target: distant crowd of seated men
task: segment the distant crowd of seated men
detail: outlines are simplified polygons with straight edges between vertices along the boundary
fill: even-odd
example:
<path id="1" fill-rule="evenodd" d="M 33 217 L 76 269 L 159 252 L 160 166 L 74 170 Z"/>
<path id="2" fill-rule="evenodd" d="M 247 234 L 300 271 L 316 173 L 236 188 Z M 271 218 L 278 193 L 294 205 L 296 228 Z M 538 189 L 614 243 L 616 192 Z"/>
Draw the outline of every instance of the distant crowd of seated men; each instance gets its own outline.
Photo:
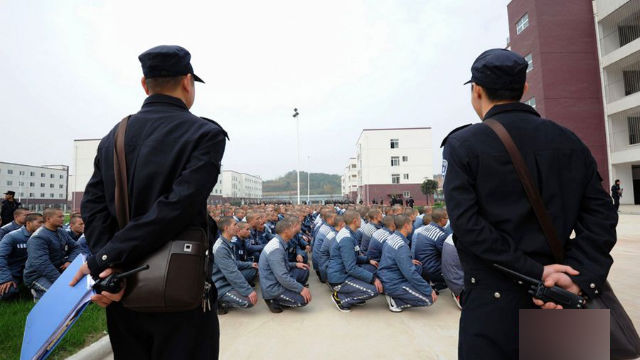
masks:
<path id="1" fill-rule="evenodd" d="M 84 224 L 80 214 L 72 214 L 68 224 L 64 224 L 64 215 L 61 209 L 47 208 L 41 213 L 35 213 L 23 208 L 18 208 L 13 211 L 13 221 L 3 225 L 0 229 L 0 300 L 8 300 L 16 297 L 22 284 L 28 288 L 36 301 L 43 295 L 80 252 L 88 253 L 88 248 L 83 236 Z"/>
<path id="2" fill-rule="evenodd" d="M 318 279 L 330 288 L 331 300 L 340 311 L 349 312 L 354 305 L 360 305 L 383 293 L 390 310 L 397 313 L 409 307 L 429 306 L 435 302 L 439 291 L 449 288 L 455 302 L 459 306 L 459 296 L 463 289 L 463 274 L 453 241 L 446 209 L 425 207 L 423 215 L 411 207 L 375 205 L 371 207 L 347 204 L 321 206 L 262 204 L 238 207 L 226 205 L 209 206 L 209 215 L 217 224 L 217 234 L 213 236 L 211 278 L 218 292 L 218 313 L 223 314 L 230 308 L 249 308 L 257 303 L 256 283 L 260 286 L 262 296 L 271 312 L 278 313 L 284 309 L 306 306 L 312 299 L 308 283 L 311 265 Z M 83 234 L 84 224 L 79 213 L 72 214 L 68 224 L 64 224 L 64 214 L 60 209 L 47 208 L 40 215 L 19 207 L 13 214 L 13 221 L 0 227 L 0 300 L 17 297 L 21 284 L 29 288 L 36 302 L 79 254 L 88 256 L 90 252 Z"/>
<path id="3" fill-rule="evenodd" d="M 450 288 L 453 299 L 459 308 L 459 296 L 463 289 L 463 273 L 453 241 L 446 209 L 425 207 L 423 215 L 412 208 L 396 205 L 391 207 L 377 206 L 294 206 L 262 205 L 238 208 L 219 206 L 209 208 L 209 214 L 217 222 L 219 235 L 213 246 L 213 260 L 212 278 L 218 293 L 218 314 L 226 314 L 230 308 L 250 308 L 258 302 L 258 296 L 254 289 L 258 280 L 263 298 L 271 312 L 280 313 L 286 308 L 303 307 L 311 301 L 308 281 L 310 272 L 309 259 L 318 278 L 330 288 L 331 300 L 339 311 L 349 312 L 354 305 L 361 305 L 380 294 L 384 294 L 390 311 L 400 312 L 409 307 L 425 307 L 434 304 L 441 289 Z"/>

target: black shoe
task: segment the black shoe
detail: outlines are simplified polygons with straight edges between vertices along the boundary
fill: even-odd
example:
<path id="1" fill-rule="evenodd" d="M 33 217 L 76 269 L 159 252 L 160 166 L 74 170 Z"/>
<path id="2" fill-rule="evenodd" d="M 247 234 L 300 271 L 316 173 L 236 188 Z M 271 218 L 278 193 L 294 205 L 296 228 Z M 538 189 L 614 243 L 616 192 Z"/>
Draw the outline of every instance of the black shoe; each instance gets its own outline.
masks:
<path id="1" fill-rule="evenodd" d="M 336 306 L 339 311 L 344 312 L 349 312 L 352 311 L 348 308 L 343 306 L 340 300 L 337 295 L 337 293 L 338 292 L 334 291 L 331 296 L 331 298 L 333 302 Z"/>
<path id="2" fill-rule="evenodd" d="M 273 300 L 264 299 L 269 309 L 272 313 L 279 313 L 283 312 L 283 310 L 280 306 L 279 304 L 278 304 Z"/>
<path id="3" fill-rule="evenodd" d="M 307 288 L 309 288 L 309 283 L 305 283 L 303 286 Z"/>
<path id="4" fill-rule="evenodd" d="M 217 305 L 217 314 L 219 315 L 223 315 L 228 313 L 228 307 L 223 304 L 220 302 L 218 302 Z"/>

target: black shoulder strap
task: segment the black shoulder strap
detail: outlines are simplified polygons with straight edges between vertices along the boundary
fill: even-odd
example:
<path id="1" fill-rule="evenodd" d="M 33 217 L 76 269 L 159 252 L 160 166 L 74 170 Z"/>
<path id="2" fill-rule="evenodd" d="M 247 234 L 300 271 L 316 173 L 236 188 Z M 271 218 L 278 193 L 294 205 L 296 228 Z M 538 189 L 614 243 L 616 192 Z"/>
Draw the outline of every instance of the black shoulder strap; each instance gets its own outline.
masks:
<path id="1" fill-rule="evenodd" d="M 564 250 L 558 237 L 550 216 L 543 202 L 539 191 L 532 181 L 532 178 L 521 154 L 508 132 L 503 125 L 491 118 L 483 122 L 492 129 L 500 139 L 505 147 L 511 158 L 512 162 L 536 216 L 554 256 L 557 263 L 562 263 L 564 256 Z"/>
<path id="2" fill-rule="evenodd" d="M 130 116 L 123 118 L 118 126 L 114 141 L 114 161 L 115 187 L 115 204 L 118 223 L 121 229 L 127 225 L 130 218 L 129 208 L 128 189 L 127 172 L 124 141 L 125 143 L 125 135 L 128 122 Z"/>

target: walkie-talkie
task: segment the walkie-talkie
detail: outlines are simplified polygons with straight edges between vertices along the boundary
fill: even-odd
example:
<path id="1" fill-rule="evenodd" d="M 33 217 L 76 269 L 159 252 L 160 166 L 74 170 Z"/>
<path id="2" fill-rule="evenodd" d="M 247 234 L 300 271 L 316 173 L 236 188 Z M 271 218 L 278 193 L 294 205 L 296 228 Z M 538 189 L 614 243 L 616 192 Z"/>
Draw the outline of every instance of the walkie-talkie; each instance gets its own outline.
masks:
<path id="1" fill-rule="evenodd" d="M 585 304 L 584 298 L 557 286 L 550 287 L 546 287 L 542 281 L 534 279 L 504 267 L 497 264 L 492 264 L 498 269 L 514 278 L 515 278 L 522 282 L 525 282 L 530 286 L 528 291 L 532 296 L 545 302 L 553 302 L 559 305 L 562 305 L 564 309 L 582 309 Z"/>
<path id="2" fill-rule="evenodd" d="M 116 294 L 121 291 L 122 287 L 122 282 L 121 280 L 134 274 L 145 270 L 149 269 L 149 264 L 142 266 L 124 273 L 114 273 L 103 279 L 100 279 L 95 282 L 93 286 L 94 291 L 99 294 L 104 291 L 109 293 Z"/>

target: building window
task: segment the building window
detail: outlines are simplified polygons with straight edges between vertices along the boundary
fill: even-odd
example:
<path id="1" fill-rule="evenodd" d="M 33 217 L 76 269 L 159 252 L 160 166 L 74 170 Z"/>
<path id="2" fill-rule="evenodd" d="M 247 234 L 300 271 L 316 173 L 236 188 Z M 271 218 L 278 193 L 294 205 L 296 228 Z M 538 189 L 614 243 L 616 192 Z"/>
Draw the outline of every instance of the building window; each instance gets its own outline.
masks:
<path id="1" fill-rule="evenodd" d="M 399 139 L 391 139 L 390 142 L 390 148 L 394 149 L 395 148 L 399 148 Z"/>
<path id="2" fill-rule="evenodd" d="M 521 17 L 516 24 L 516 28 L 517 34 L 519 34 L 526 29 L 529 25 L 528 13 Z"/>
<path id="3" fill-rule="evenodd" d="M 50 193 L 50 198 L 54 198 L 54 194 L 52 193 Z"/>
<path id="4" fill-rule="evenodd" d="M 50 184 L 50 188 L 54 188 L 56 186 L 54 184 Z"/>
<path id="5" fill-rule="evenodd" d="M 62 185 L 61 183 L 59 186 L 60 189 L 63 189 L 64 187 L 63 183 Z"/>
<path id="6" fill-rule="evenodd" d="M 33 176 L 31 177 L 35 176 L 35 172 L 30 172 L 30 176 Z"/>
<path id="7" fill-rule="evenodd" d="M 23 182 L 19 182 L 19 186 L 24 186 L 25 183 Z"/>
<path id="8" fill-rule="evenodd" d="M 40 197 L 43 198 L 45 197 L 45 193 L 40 193 Z"/>
<path id="9" fill-rule="evenodd" d="M 400 182 L 400 175 L 398 174 L 392 174 L 392 184 L 399 184 Z"/>
<path id="10" fill-rule="evenodd" d="M 20 171 L 19 174 L 20 176 L 24 176 L 25 175 L 25 171 Z"/>
<path id="11" fill-rule="evenodd" d="M 356 164 L 352 164 L 351 167 L 351 168 L 355 169 L 356 168 Z"/>
<path id="12" fill-rule="evenodd" d="M 399 157 L 391 157 L 391 164 L 392 168 L 394 166 L 399 166 L 400 160 L 399 162 Z"/>
<path id="13" fill-rule="evenodd" d="M 8 169 L 7 172 L 7 174 L 13 174 L 13 170 L 12 169 Z"/>
<path id="14" fill-rule="evenodd" d="M 634 117 L 628 117 L 629 140 L 629 144 L 631 145 L 640 143 L 640 117 L 636 116 Z"/>
<path id="15" fill-rule="evenodd" d="M 404 180 L 409 180 L 409 174 L 404 174 L 403 177 Z"/>
<path id="16" fill-rule="evenodd" d="M 64 195 L 63 194 L 59 194 L 59 198 L 62 198 L 60 199 L 64 198 Z"/>
<path id="17" fill-rule="evenodd" d="M 41 173 L 41 177 L 46 177 L 46 174 L 45 173 Z"/>
<path id="18" fill-rule="evenodd" d="M 353 173 L 352 178 L 357 178 L 357 176 L 358 175 L 354 174 Z"/>
<path id="19" fill-rule="evenodd" d="M 526 104 L 530 106 L 535 109 L 536 109 L 536 102 L 535 97 L 533 97 L 528 100 L 524 102 Z"/>
<path id="20" fill-rule="evenodd" d="M 32 198 L 34 197 L 34 193 L 29 193 L 29 197 Z"/>
<path id="21" fill-rule="evenodd" d="M 7 181 L 7 186 L 12 186 L 13 182 L 12 184 L 12 181 Z"/>
<path id="22" fill-rule="evenodd" d="M 44 183 L 40 183 L 40 187 L 45 187 L 45 184 Z"/>
<path id="23" fill-rule="evenodd" d="M 403 197 L 407 198 L 411 197 L 411 195 L 409 191 L 404 191 L 403 193 Z"/>
<path id="24" fill-rule="evenodd" d="M 528 65 L 527 72 L 529 72 L 534 69 L 533 68 L 532 55 L 533 54 L 529 54 L 523 58 L 528 62 Z"/>
<path id="25" fill-rule="evenodd" d="M 62 175 L 59 176 L 60 179 L 64 179 L 64 176 Z"/>
<path id="26" fill-rule="evenodd" d="M 408 156 L 402 156 L 402 161 L 404 162 L 408 162 Z"/>
<path id="27" fill-rule="evenodd" d="M 34 182 L 30 182 L 29 185 L 31 187 L 35 187 L 35 183 Z"/>
<path id="28" fill-rule="evenodd" d="M 52 179 L 56 176 L 54 174 L 50 174 L 50 178 Z"/>

